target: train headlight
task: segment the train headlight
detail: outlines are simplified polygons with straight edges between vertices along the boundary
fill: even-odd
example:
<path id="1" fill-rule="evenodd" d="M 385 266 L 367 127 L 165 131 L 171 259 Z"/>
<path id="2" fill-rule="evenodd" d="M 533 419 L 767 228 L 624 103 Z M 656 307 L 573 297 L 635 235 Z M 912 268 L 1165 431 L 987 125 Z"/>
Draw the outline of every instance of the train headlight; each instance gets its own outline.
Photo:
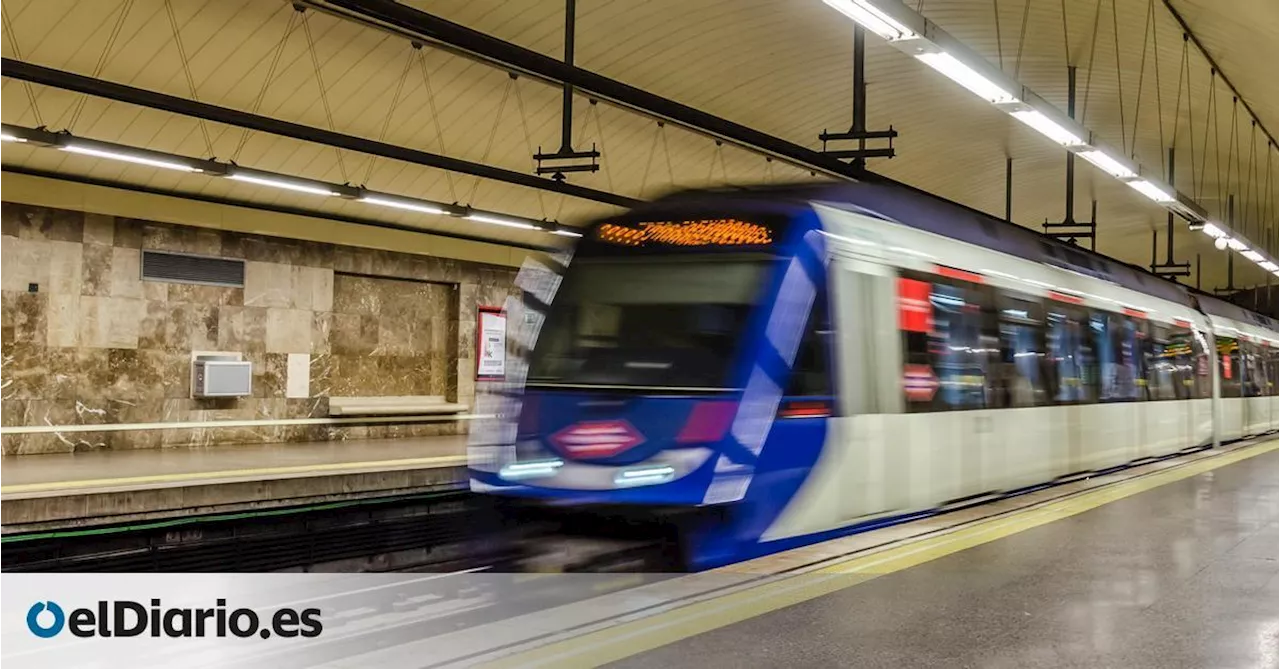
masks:
<path id="1" fill-rule="evenodd" d="M 628 469 L 620 472 L 614 477 L 614 484 L 621 487 L 652 485 L 669 481 L 674 478 L 675 471 L 673 467 L 666 465 Z"/>
<path id="2" fill-rule="evenodd" d="M 519 462 L 506 465 L 498 472 L 502 479 L 514 480 L 545 477 L 555 474 L 564 464 L 563 460 L 557 459 Z"/>

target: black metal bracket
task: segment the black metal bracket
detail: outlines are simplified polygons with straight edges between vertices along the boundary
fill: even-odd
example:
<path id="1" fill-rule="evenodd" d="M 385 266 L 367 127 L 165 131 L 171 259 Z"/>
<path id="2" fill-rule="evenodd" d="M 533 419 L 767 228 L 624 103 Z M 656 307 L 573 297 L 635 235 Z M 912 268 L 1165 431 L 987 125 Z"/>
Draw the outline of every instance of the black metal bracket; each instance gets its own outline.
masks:
<path id="1" fill-rule="evenodd" d="M 1175 226 L 1174 215 L 1171 211 L 1167 214 L 1166 229 L 1166 257 L 1164 263 L 1156 263 L 1157 251 L 1158 231 L 1153 229 L 1152 234 L 1152 258 L 1150 266 L 1151 273 L 1163 278 L 1176 280 L 1176 277 L 1187 277 L 1191 275 L 1190 262 L 1175 262 L 1174 257 L 1174 238 Z M 1175 178 L 1175 148 L 1168 148 L 1168 176 L 1170 184 L 1176 184 Z"/>
<path id="2" fill-rule="evenodd" d="M 593 142 L 591 151 L 576 151 L 569 147 L 562 147 L 558 151 L 550 153 L 543 153 L 541 145 L 533 157 L 538 163 L 535 169 L 535 174 L 551 174 L 554 181 L 565 181 L 565 173 L 578 172 L 595 172 L 599 170 L 598 160 L 601 155 Z M 576 163 L 558 162 L 565 161 L 586 160 L 590 159 L 590 163 Z M 548 161 L 554 163 L 552 165 L 544 166 L 542 161 Z"/>
<path id="3" fill-rule="evenodd" d="M 540 175 L 549 174 L 554 181 L 565 182 L 567 173 L 580 172 L 595 172 L 599 170 L 598 160 L 601 154 L 597 151 L 594 142 L 590 151 L 575 151 L 572 146 L 572 119 L 574 85 L 566 81 L 562 87 L 562 134 L 560 147 L 556 152 L 544 153 L 541 146 L 533 157 L 537 162 L 535 173 Z M 576 31 L 576 0 L 566 0 L 565 7 L 564 50 L 564 62 L 567 67 L 573 67 Z M 572 161 L 590 159 L 591 163 L 574 163 L 561 161 Z M 543 165 L 544 161 L 560 164 Z M 594 106 L 598 102 L 593 98 L 590 102 Z"/>
<path id="4" fill-rule="evenodd" d="M 860 25 L 854 28 L 852 122 L 848 132 L 829 132 L 826 128 L 818 136 L 822 143 L 822 155 L 839 160 L 849 160 L 854 167 L 860 170 L 864 169 L 867 158 L 892 158 L 896 155 L 892 140 L 899 135 L 891 125 L 887 130 L 878 130 L 870 131 L 866 129 L 866 86 L 864 73 L 865 59 L 865 31 Z M 857 141 L 857 147 L 846 149 L 828 149 L 828 141 Z M 867 147 L 868 140 L 888 140 L 887 146 Z"/>
<path id="5" fill-rule="evenodd" d="M 1045 234 L 1050 237 L 1074 245 L 1078 245 L 1080 240 L 1089 240 L 1091 250 L 1096 250 L 1097 214 L 1097 201 L 1093 200 L 1091 208 L 1091 221 L 1074 221 L 1070 207 L 1068 210 L 1068 216 L 1063 222 L 1050 222 L 1046 219 L 1042 226 Z"/>

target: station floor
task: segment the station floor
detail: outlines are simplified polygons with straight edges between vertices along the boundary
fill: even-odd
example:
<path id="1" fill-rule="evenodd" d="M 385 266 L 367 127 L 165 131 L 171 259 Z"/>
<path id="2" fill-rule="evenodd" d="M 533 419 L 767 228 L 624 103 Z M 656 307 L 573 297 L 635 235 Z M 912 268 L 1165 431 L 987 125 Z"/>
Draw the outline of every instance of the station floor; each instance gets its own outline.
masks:
<path id="1" fill-rule="evenodd" d="M 5 456 L 0 463 L 0 494 L 49 493 L 71 494 L 143 487 L 195 485 L 232 480 L 262 480 L 286 477 L 391 469 L 399 467 L 435 464 L 454 465 L 464 462 L 466 436 L 265 444 L 191 448 L 143 449 L 128 451 L 112 450 L 21 456 Z"/>
<path id="2" fill-rule="evenodd" d="M 610 665 L 629 669 L 776 667 L 1162 667 L 1277 667 L 1278 625 L 1278 455 L 1274 449 L 1251 457 L 892 573 L 622 659 Z"/>

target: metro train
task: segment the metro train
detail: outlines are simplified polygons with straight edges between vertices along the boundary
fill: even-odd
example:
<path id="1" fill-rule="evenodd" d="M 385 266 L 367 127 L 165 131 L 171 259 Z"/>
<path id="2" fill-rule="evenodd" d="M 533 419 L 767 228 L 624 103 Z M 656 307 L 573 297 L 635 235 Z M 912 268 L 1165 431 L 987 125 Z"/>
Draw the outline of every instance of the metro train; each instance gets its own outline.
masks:
<path id="1" fill-rule="evenodd" d="M 676 194 L 587 226 L 561 276 L 527 302 L 530 352 L 508 395 L 506 436 L 474 445 L 469 470 L 472 490 L 518 502 L 517 506 L 632 528 L 650 522 L 673 538 L 681 569 L 706 569 L 953 508 L 966 501 L 999 497 L 1277 429 L 1278 322 L 1069 244 L 903 186 L 873 182 L 711 190 Z"/>

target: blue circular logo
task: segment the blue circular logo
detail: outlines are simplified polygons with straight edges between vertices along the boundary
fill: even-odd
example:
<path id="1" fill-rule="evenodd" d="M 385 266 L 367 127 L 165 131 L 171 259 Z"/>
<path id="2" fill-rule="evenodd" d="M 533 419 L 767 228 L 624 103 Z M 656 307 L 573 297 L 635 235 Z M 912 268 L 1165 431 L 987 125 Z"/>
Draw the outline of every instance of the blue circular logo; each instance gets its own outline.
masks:
<path id="1" fill-rule="evenodd" d="M 50 638 L 58 634 L 64 626 L 65 616 L 61 607 L 53 601 L 46 602 L 36 602 L 28 610 L 26 621 L 28 627 L 33 634 L 41 638 Z M 46 610 L 52 616 L 52 620 L 47 626 L 41 623 L 40 617 Z"/>

